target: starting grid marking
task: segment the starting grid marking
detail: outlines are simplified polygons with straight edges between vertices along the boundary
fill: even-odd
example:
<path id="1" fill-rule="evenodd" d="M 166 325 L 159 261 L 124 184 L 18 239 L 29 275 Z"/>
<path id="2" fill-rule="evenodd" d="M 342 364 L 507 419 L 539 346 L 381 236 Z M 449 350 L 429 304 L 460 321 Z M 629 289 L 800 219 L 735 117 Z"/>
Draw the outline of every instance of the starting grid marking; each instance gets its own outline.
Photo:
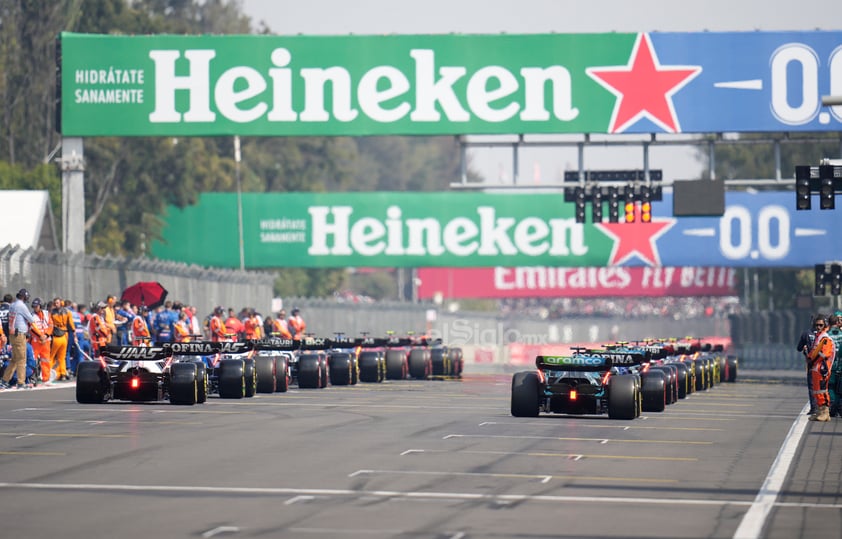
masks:
<path id="1" fill-rule="evenodd" d="M 587 459 L 602 459 L 635 460 L 669 461 L 684 462 L 698 462 L 700 459 L 693 457 L 670 457 L 648 456 L 620 455 L 608 455 L 552 452 L 516 452 L 484 450 L 440 450 L 408 449 L 398 455 L 404 456 L 427 453 L 431 454 L 446 453 L 488 455 L 520 456 L 533 457 L 550 457 L 563 458 L 576 461 Z"/>
<path id="2" fill-rule="evenodd" d="M 99 492 L 103 493 L 116 492 L 145 494 L 156 493 L 174 493 L 226 497 L 239 494 L 251 496 L 284 497 L 309 496 L 327 499 L 337 497 L 358 498 L 371 497 L 396 500 L 413 499 L 462 501 L 485 501 L 505 504 L 530 502 L 558 505 L 574 503 L 613 505 L 624 505 L 731 506 L 750 507 L 753 501 L 730 499 L 656 498 L 598 497 L 512 494 L 489 494 L 462 492 L 404 491 L 336 489 L 277 488 L 170 485 L 137 485 L 29 483 L 0 482 L 0 490 L 25 490 Z M 775 502 L 773 507 L 828 509 L 835 511 L 842 510 L 842 504 L 796 503 L 783 503 Z"/>

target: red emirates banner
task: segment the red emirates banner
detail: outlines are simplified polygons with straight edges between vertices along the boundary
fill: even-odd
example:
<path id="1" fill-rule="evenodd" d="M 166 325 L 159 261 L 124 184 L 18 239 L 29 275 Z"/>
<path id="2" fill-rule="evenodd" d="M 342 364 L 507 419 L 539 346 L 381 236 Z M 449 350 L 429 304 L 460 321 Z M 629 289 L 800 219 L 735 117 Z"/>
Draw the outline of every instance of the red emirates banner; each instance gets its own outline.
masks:
<path id="1" fill-rule="evenodd" d="M 725 267 L 600 267 L 578 268 L 548 267 L 490 268 L 422 268 L 418 270 L 419 285 L 418 292 L 419 299 L 509 298 L 524 297 L 649 297 L 730 296 L 737 295 L 736 284 L 736 269 Z"/>

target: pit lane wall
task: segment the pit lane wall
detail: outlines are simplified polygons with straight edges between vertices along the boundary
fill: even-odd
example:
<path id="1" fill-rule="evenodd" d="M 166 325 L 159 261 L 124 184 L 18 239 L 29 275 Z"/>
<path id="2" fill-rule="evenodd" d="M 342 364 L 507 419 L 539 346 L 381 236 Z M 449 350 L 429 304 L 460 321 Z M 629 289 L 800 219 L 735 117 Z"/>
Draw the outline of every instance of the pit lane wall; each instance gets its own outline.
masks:
<path id="1" fill-rule="evenodd" d="M 661 317 L 628 318 L 618 317 L 574 317 L 550 320 L 520 316 L 504 316 L 497 313 L 471 312 L 445 312 L 430 304 L 389 303 L 342 303 L 331 300 L 317 300 L 306 298 L 286 298 L 284 304 L 285 309 L 299 308 L 308 325 L 308 331 L 320 335 L 330 335 L 337 333 L 354 336 L 364 332 L 373 335 L 384 335 L 388 330 L 404 335 L 408 330 L 419 334 L 427 332 L 449 345 L 462 347 L 464 354 L 466 372 L 496 372 L 520 369 L 534 364 L 534 356 L 541 354 L 565 354 L 573 346 L 587 346 L 619 340 L 633 341 L 648 337 L 678 337 L 691 336 L 728 338 L 729 332 L 728 319 L 724 317 L 677 319 Z"/>
<path id="2" fill-rule="evenodd" d="M 809 329 L 813 312 L 805 310 L 776 310 L 729 316 L 732 344 L 731 353 L 740 359 L 740 367 L 757 370 L 800 371 L 805 367 L 804 356 L 795 349 L 802 332 Z"/>

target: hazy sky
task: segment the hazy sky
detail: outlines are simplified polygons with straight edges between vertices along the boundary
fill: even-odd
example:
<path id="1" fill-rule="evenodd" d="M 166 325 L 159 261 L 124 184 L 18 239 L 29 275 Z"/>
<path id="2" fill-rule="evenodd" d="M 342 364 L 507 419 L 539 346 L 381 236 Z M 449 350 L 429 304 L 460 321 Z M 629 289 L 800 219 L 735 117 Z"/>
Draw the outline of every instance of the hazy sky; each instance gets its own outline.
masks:
<path id="1" fill-rule="evenodd" d="M 842 30 L 842 1 L 836 0 L 453 0 L 427 0 L 416 2 L 395 0 L 240 0 L 244 11 L 256 24 L 262 20 L 276 34 L 352 34 L 506 33 L 680 31 L 823 30 Z M 522 181 L 531 181 L 538 175 L 543 183 L 555 183 L 560 171 L 576 168 L 577 156 L 575 149 L 532 149 L 524 149 L 520 155 L 520 172 Z M 693 148 L 682 146 L 653 147 L 650 151 L 650 167 L 662 169 L 666 178 L 689 178 L 697 176 L 701 168 Z M 585 168 L 643 168 L 642 149 L 625 148 L 595 148 L 585 152 Z M 472 166 L 491 180 L 511 177 L 512 151 L 500 149 L 472 151 Z"/>

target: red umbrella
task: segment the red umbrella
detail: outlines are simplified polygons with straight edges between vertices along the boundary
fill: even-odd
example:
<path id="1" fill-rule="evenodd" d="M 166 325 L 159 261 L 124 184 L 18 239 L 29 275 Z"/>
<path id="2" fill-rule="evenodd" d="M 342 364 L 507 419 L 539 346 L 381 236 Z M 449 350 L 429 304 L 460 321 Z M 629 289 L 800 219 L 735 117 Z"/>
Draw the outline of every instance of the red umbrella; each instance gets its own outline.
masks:
<path id="1" fill-rule="evenodd" d="M 121 301 L 128 301 L 133 304 L 139 306 L 146 305 L 149 309 L 153 309 L 163 304 L 168 292 L 159 282 L 150 281 L 148 282 L 138 282 L 128 287 L 122 292 Z"/>

